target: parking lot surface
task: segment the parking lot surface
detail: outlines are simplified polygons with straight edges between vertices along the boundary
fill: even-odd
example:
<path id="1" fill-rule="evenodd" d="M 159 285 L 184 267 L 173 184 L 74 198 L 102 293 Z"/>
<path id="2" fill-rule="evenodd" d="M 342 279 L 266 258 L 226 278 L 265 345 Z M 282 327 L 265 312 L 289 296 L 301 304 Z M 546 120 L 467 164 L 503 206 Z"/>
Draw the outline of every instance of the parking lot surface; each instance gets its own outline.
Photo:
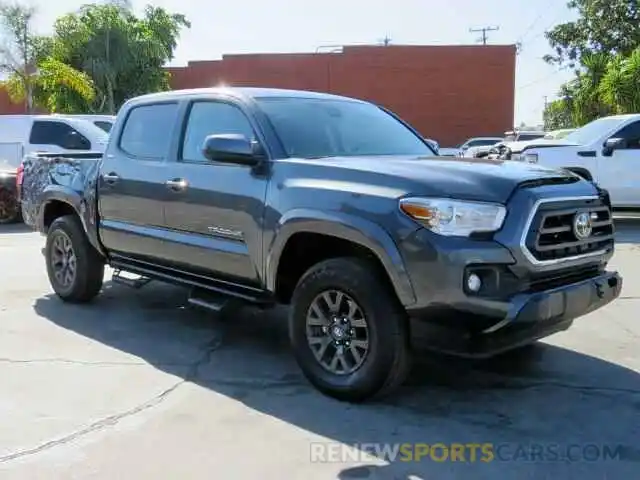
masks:
<path id="1" fill-rule="evenodd" d="M 610 268 L 620 270 L 625 282 L 620 300 L 577 321 L 571 329 L 521 351 L 484 362 L 457 361 L 423 354 L 416 362 L 409 383 L 390 399 L 364 405 L 347 405 L 322 396 L 303 379 L 288 349 L 285 311 L 263 312 L 245 309 L 223 319 L 185 306 L 186 291 L 154 283 L 139 291 L 106 282 L 104 293 L 90 306 L 65 305 L 51 294 L 41 252 L 44 238 L 19 226 L 0 226 L 0 475 L 0 479 L 208 479 L 216 478 L 304 479 L 563 478 L 635 478 L 640 467 L 640 246 L 640 223 L 625 221 L 618 225 L 619 246 Z M 469 455 L 472 447 L 464 446 L 464 455 L 443 457 L 453 444 L 492 444 L 493 458 Z M 392 450 L 402 444 L 403 454 L 383 460 L 365 455 L 385 446 Z"/>

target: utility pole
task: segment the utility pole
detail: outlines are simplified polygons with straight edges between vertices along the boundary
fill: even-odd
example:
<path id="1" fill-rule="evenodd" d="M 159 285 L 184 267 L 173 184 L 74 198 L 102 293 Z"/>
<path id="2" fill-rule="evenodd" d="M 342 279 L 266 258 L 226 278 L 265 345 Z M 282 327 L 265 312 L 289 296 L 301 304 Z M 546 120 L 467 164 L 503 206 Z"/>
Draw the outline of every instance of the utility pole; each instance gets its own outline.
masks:
<path id="1" fill-rule="evenodd" d="M 481 31 L 482 35 L 479 40 L 479 42 L 480 40 L 484 46 L 485 44 L 486 46 L 488 37 L 487 36 L 487 32 L 498 31 L 500 27 L 494 26 L 484 26 L 486 27 L 478 28 L 471 28 L 468 30 L 472 33 L 477 33 Z"/>
<path id="2" fill-rule="evenodd" d="M 391 40 L 392 40 L 388 35 L 384 35 L 386 36 L 378 42 L 384 46 L 388 46 L 391 44 Z"/>

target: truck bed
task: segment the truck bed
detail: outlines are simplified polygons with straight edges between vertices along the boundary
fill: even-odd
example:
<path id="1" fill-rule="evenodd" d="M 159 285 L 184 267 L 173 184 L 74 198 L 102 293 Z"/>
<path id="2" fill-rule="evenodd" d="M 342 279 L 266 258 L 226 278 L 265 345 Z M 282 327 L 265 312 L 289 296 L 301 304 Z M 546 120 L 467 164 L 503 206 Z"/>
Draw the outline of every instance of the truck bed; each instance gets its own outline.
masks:
<path id="1" fill-rule="evenodd" d="M 44 153 L 26 155 L 21 163 L 24 170 L 19 196 L 24 223 L 37 230 L 37 221 L 42 203 L 43 194 L 50 189 L 71 189 L 77 192 L 83 192 L 90 173 L 96 168 L 103 155 L 99 152 L 84 152 L 72 154 Z"/>

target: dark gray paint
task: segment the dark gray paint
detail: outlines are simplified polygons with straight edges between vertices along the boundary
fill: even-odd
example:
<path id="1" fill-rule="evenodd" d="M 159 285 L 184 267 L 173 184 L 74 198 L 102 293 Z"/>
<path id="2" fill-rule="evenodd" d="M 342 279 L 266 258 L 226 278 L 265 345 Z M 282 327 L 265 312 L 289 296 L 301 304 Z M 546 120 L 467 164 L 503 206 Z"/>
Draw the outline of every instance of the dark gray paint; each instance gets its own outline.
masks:
<path id="1" fill-rule="evenodd" d="M 119 138 L 127 112 L 136 105 L 169 100 L 180 101 L 182 116 L 191 100 L 222 99 L 238 105 L 250 119 L 267 158 L 256 168 L 224 164 L 185 164 L 177 162 L 182 125 L 177 121 L 168 156 L 161 161 L 140 161 L 127 157 L 112 140 L 102 161 L 57 158 L 43 160 L 30 157 L 26 161 L 23 203 L 27 222 L 43 230 L 42 219 L 47 202 L 54 199 L 69 203 L 80 213 L 92 243 L 105 255 L 120 262 L 140 260 L 149 268 L 161 267 L 209 278 L 254 291 L 274 292 L 280 259 L 289 238 L 298 232 L 315 232 L 342 238 L 367 247 L 383 264 L 402 304 L 415 315 L 437 316 L 443 307 L 472 321 L 475 316 L 515 320 L 536 297 L 521 295 L 510 298 L 477 298 L 465 294 L 461 284 L 466 266 L 484 264 L 507 268 L 519 278 L 561 267 L 532 265 L 523 255 L 519 243 L 527 216 L 539 198 L 601 195 L 598 187 L 565 171 L 556 171 L 524 163 L 457 158 L 357 157 L 310 160 L 286 158 L 277 137 L 251 97 L 265 93 L 260 89 L 207 90 L 150 95 L 131 100 L 122 109 L 111 132 L 111 139 Z M 509 207 L 504 226 L 491 241 L 439 236 L 420 227 L 398 210 L 398 199 L 407 195 L 436 196 L 501 203 Z M 594 262 L 605 265 L 613 253 L 612 249 L 601 257 L 564 262 L 562 269 L 571 268 Z M 183 192 L 171 192 L 163 183 L 171 179 L 184 179 L 190 187 Z M 106 184 L 103 175 L 115 173 L 121 178 L 114 186 Z M 316 94 L 270 90 L 269 95 L 320 95 Z M 523 182 L 537 181 L 538 186 L 519 188 Z M 552 184 L 564 178 L 568 183 Z"/>

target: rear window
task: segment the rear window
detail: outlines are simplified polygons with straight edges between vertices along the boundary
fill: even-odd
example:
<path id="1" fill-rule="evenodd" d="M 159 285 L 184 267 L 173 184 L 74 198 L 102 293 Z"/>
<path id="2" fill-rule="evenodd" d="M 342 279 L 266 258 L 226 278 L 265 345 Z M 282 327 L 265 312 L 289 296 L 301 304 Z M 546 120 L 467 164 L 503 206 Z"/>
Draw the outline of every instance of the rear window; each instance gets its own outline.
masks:
<path id="1" fill-rule="evenodd" d="M 94 124 L 98 127 L 104 131 L 108 133 L 110 132 L 113 125 L 111 122 L 103 121 L 95 121 Z"/>
<path id="2" fill-rule="evenodd" d="M 119 142 L 120 149 L 131 156 L 148 159 L 163 159 L 167 155 L 178 111 L 178 103 L 162 103 L 145 105 L 132 108 L 127 117 Z"/>
<path id="3" fill-rule="evenodd" d="M 39 120 L 35 120 L 32 126 L 29 139 L 29 143 L 33 145 L 53 145 L 68 149 L 90 149 L 91 145 L 90 141 L 69 124 L 59 121 Z M 72 148 L 66 143 L 71 133 L 77 135 L 77 143 Z"/>

